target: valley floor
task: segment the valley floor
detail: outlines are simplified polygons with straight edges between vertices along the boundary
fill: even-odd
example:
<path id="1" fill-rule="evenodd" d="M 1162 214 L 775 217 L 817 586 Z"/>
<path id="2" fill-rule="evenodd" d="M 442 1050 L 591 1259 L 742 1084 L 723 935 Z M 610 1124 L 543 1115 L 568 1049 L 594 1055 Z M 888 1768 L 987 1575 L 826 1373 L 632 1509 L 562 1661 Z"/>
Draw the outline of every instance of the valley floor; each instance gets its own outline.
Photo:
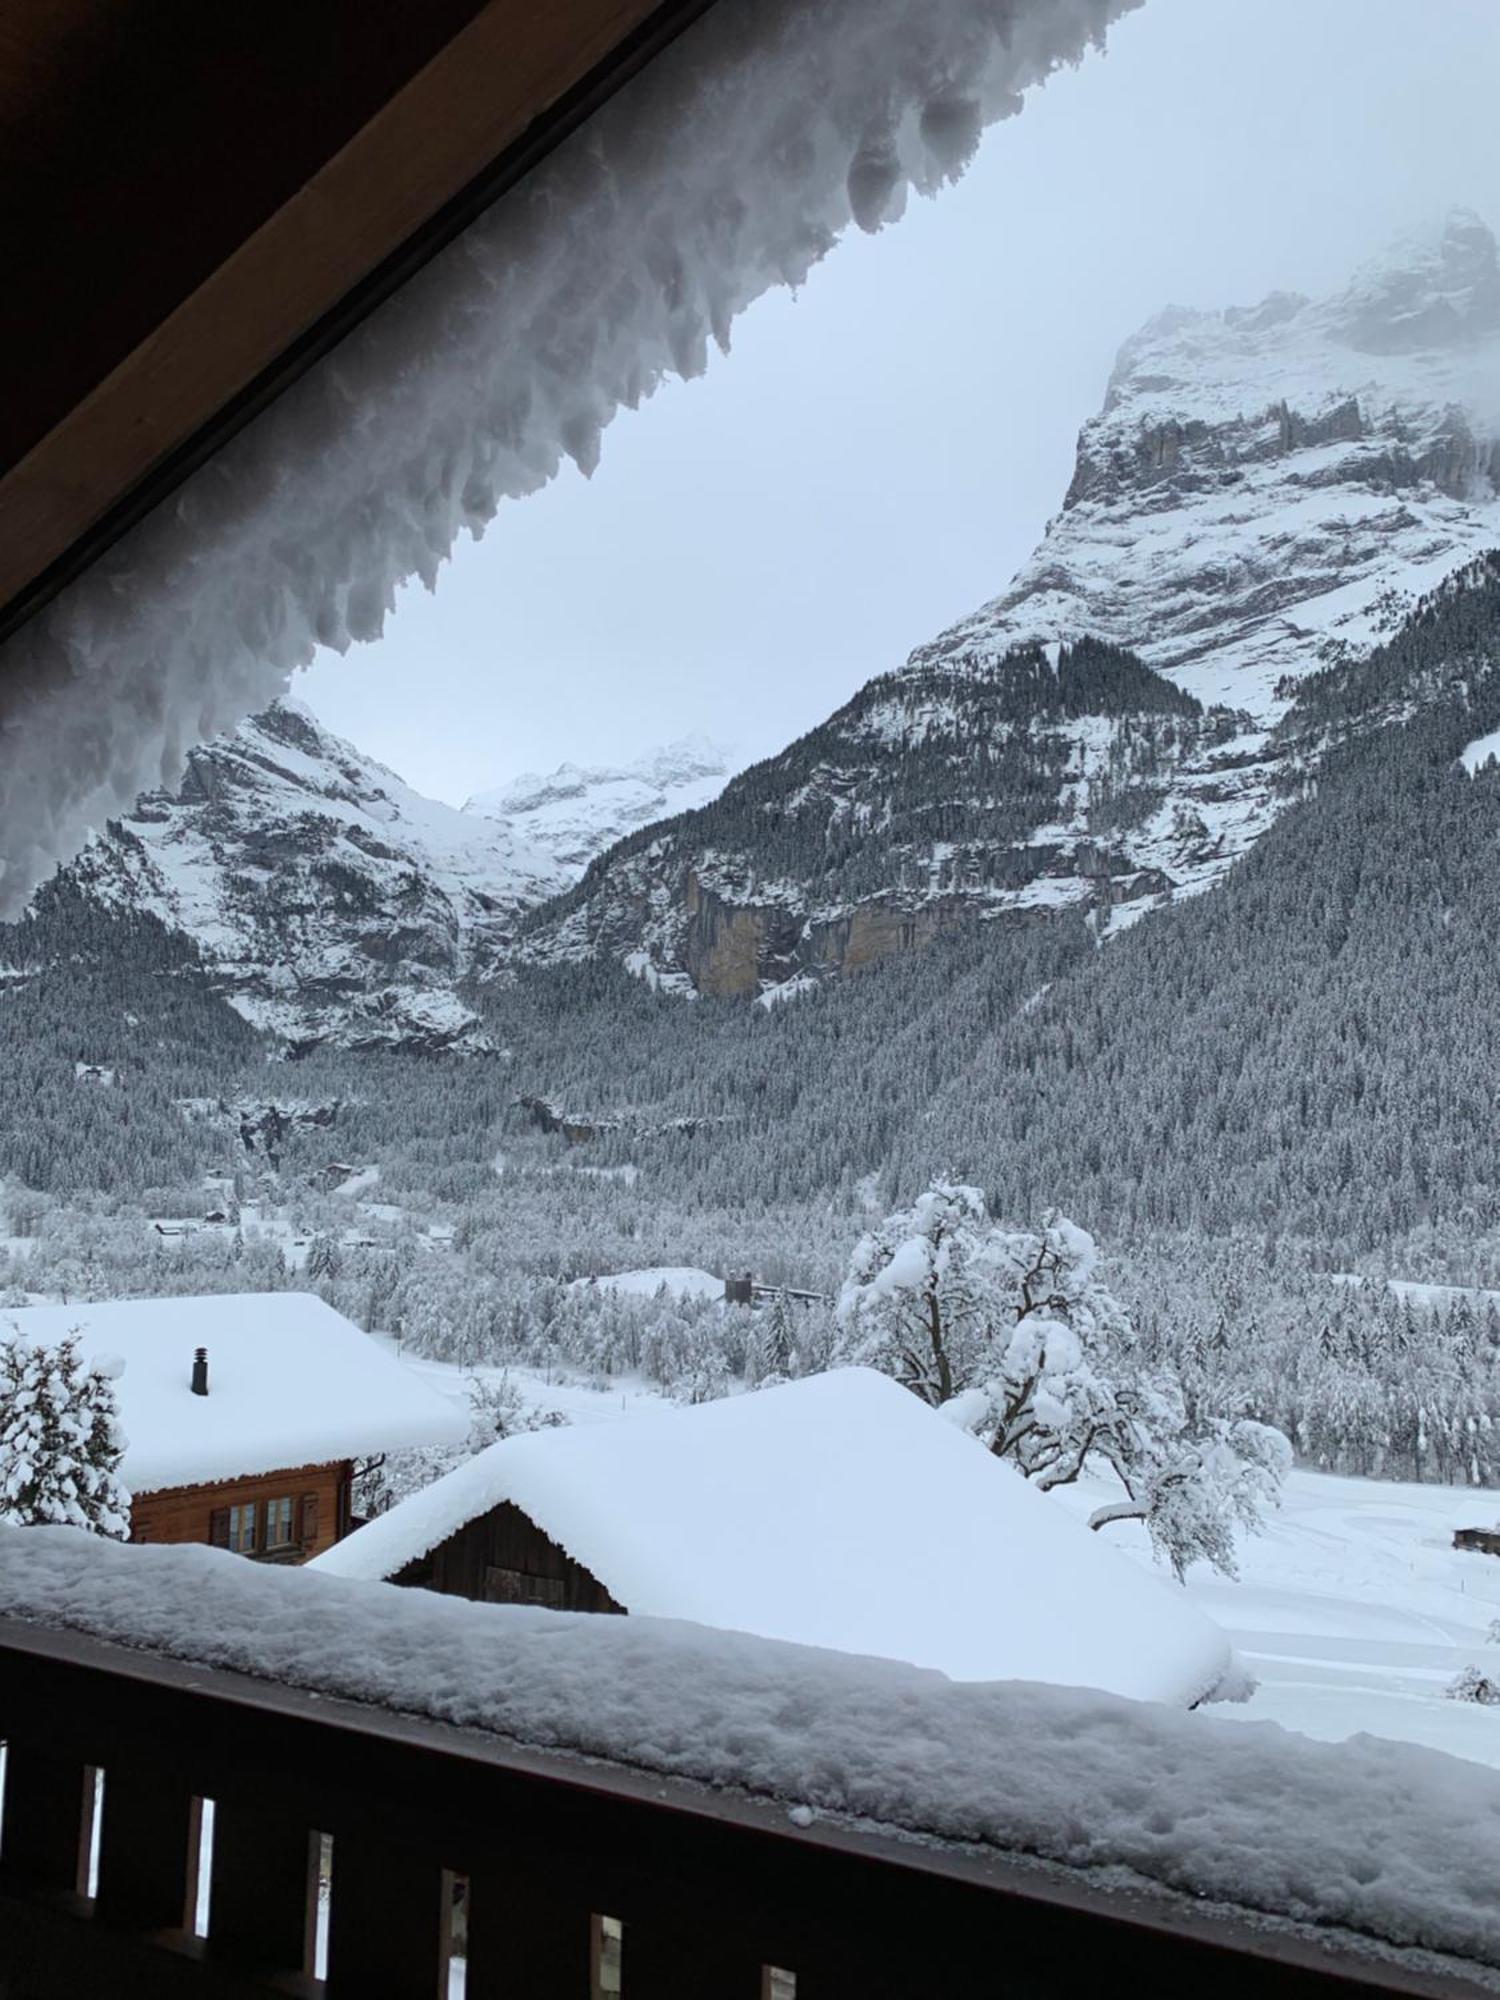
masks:
<path id="1" fill-rule="evenodd" d="M 1360 1733 L 1413 1742 L 1500 1769 L 1500 1708 L 1449 1700 L 1444 1691 L 1462 1669 L 1473 1664 L 1500 1682 L 1500 1646 L 1486 1641 L 1500 1617 L 1500 1559 L 1452 1549 L 1455 1527 L 1500 1524 L 1500 1492 L 1347 1478 L 1297 1469 L 1288 1482 L 1281 1509 L 1264 1534 L 1240 1543 L 1241 1578 L 1233 1582 L 1201 1567 L 1190 1577 L 1190 1594 L 1229 1632 L 1258 1685 L 1249 1703 L 1219 1707 L 1219 1716 L 1272 1723 L 1331 1742 Z M 627 1379 L 602 1387 L 532 1369 L 476 1370 L 490 1379 L 508 1371 L 529 1405 L 561 1412 L 572 1422 L 610 1421 L 662 1404 L 650 1387 Z M 418 1358 L 408 1363 L 430 1383 L 466 1406 L 467 1371 Z M 1152 1560 L 1144 1539 L 1127 1526 L 1106 1531 L 1144 1563 Z M 1078 1491 L 1059 1498 L 1085 1513 L 1101 1494 Z"/>

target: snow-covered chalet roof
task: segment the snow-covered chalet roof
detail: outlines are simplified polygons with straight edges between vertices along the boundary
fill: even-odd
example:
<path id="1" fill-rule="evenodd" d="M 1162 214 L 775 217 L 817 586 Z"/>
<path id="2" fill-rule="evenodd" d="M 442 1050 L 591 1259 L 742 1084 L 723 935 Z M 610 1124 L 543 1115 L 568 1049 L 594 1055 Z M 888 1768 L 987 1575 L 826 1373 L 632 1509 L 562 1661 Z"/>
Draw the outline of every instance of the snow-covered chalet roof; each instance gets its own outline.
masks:
<path id="1" fill-rule="evenodd" d="M 86 1356 L 117 1356 L 126 1364 L 115 1385 L 127 1446 L 121 1474 L 133 1493 L 202 1484 L 414 1446 L 463 1441 L 467 1424 L 453 1406 L 383 1351 L 352 1323 L 312 1294 L 272 1293 L 145 1299 L 0 1311 L 0 1334 L 14 1327 L 28 1338 L 53 1344 L 76 1328 Z M 194 1350 L 208 1349 L 209 1395 L 200 1398 L 190 1390 Z"/>
<path id="2" fill-rule="evenodd" d="M 502 1501 L 510 1501 L 602 1582 L 627 1610 L 936 1668 L 961 1681 L 1012 1679 L 1096 1687 L 1136 1698 L 1192 1703 L 1217 1687 L 1231 1665 L 1227 1638 L 1177 1588 L 1111 1547 L 963 1432 L 885 1376 L 849 1368 L 727 1400 L 611 1423 L 506 1438 L 327 1551 L 313 1566 L 347 1577 L 384 1580 Z"/>

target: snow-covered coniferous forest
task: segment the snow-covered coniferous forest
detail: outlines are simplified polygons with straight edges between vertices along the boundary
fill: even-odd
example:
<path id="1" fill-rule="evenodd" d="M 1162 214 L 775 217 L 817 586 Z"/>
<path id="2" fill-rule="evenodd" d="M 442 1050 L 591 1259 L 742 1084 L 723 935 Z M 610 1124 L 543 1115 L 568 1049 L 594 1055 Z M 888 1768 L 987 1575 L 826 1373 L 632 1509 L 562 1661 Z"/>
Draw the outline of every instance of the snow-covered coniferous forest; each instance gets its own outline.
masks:
<path id="1" fill-rule="evenodd" d="M 1154 318 L 1126 342 L 1037 553 L 991 602 L 870 679 L 820 725 L 749 768 L 698 736 L 635 760 L 501 782 L 460 809 L 424 797 L 289 698 L 191 754 L 183 781 L 109 821 L 0 933 L 0 1308 L 142 1296 L 313 1289 L 467 1409 L 467 1443 L 393 1454 L 365 1471 L 361 1507 L 377 1513 L 511 1433 L 741 1395 L 852 1363 L 888 1373 L 1093 1528 L 1201 1598 L 1263 1681 L 1249 1708 L 1334 1737 L 1369 1726 L 1500 1763 L 1495 1719 L 1442 1698 L 1499 1670 L 1500 1567 L 1448 1549 L 1452 1528 L 1500 1517 L 1500 1011 L 1493 969 L 1500 896 L 1500 253 L 1484 220 L 1458 210 L 1324 297 Z M 85 1496 L 42 1502 L 35 1429 L 0 1420 L 0 1510 L 121 1527 L 102 1402 Z M 28 1359 L 0 1345 L 0 1381 L 44 1398 L 77 1355 Z"/>

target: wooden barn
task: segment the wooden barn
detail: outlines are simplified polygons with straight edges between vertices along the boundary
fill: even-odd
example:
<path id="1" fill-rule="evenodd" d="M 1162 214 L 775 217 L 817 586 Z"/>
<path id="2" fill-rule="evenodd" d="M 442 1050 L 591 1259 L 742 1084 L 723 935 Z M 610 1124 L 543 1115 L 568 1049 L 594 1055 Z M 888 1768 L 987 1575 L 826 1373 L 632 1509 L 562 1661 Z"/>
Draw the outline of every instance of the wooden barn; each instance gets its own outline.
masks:
<path id="1" fill-rule="evenodd" d="M 355 1462 L 395 1448 L 463 1441 L 467 1424 L 454 1408 L 392 1359 L 356 1326 L 311 1294 L 271 1293 L 22 1308 L 0 1318 L 27 1338 L 52 1343 L 77 1330 L 85 1354 L 117 1356 L 125 1365 L 115 1385 L 127 1447 L 120 1472 L 132 1495 L 132 1542 L 205 1542 L 260 1560 L 297 1564 L 330 1548 L 349 1531 Z"/>
<path id="2" fill-rule="evenodd" d="M 348 1577 L 413 1585 L 501 1604 L 670 1618 L 932 1667 L 958 1680 L 1027 1679 L 1097 1686 L 1140 1698 L 1194 1703 L 1220 1686 L 1231 1662 L 1226 1638 L 1177 1588 L 1144 1569 L 992 1456 L 977 1440 L 881 1374 L 850 1368 L 702 1405 L 509 1437 L 364 1526 L 318 1560 L 317 1568 Z"/>

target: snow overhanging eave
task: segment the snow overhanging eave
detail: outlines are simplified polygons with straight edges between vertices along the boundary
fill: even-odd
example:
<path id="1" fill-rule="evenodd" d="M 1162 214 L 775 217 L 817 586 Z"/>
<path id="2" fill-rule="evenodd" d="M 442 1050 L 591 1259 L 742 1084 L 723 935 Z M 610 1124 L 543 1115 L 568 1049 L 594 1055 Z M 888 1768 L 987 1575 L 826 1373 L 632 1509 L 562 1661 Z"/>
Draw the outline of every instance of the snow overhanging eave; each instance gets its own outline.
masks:
<path id="1" fill-rule="evenodd" d="M 771 287 L 799 283 L 852 223 L 871 230 L 897 215 L 911 191 L 932 192 L 961 172 L 986 125 L 1017 110 L 1025 91 L 1086 50 L 1131 0 L 719 0 L 561 146 L 469 227 L 5 644 L 0 659 L 0 918 L 18 915 L 41 879 L 144 791 L 177 782 L 187 750 L 271 702 L 318 649 L 378 638 L 399 589 L 416 578 L 431 587 L 461 531 L 479 536 L 502 504 L 545 485 L 567 459 L 591 471 L 606 424 L 672 375 L 696 375 L 745 307 Z"/>

